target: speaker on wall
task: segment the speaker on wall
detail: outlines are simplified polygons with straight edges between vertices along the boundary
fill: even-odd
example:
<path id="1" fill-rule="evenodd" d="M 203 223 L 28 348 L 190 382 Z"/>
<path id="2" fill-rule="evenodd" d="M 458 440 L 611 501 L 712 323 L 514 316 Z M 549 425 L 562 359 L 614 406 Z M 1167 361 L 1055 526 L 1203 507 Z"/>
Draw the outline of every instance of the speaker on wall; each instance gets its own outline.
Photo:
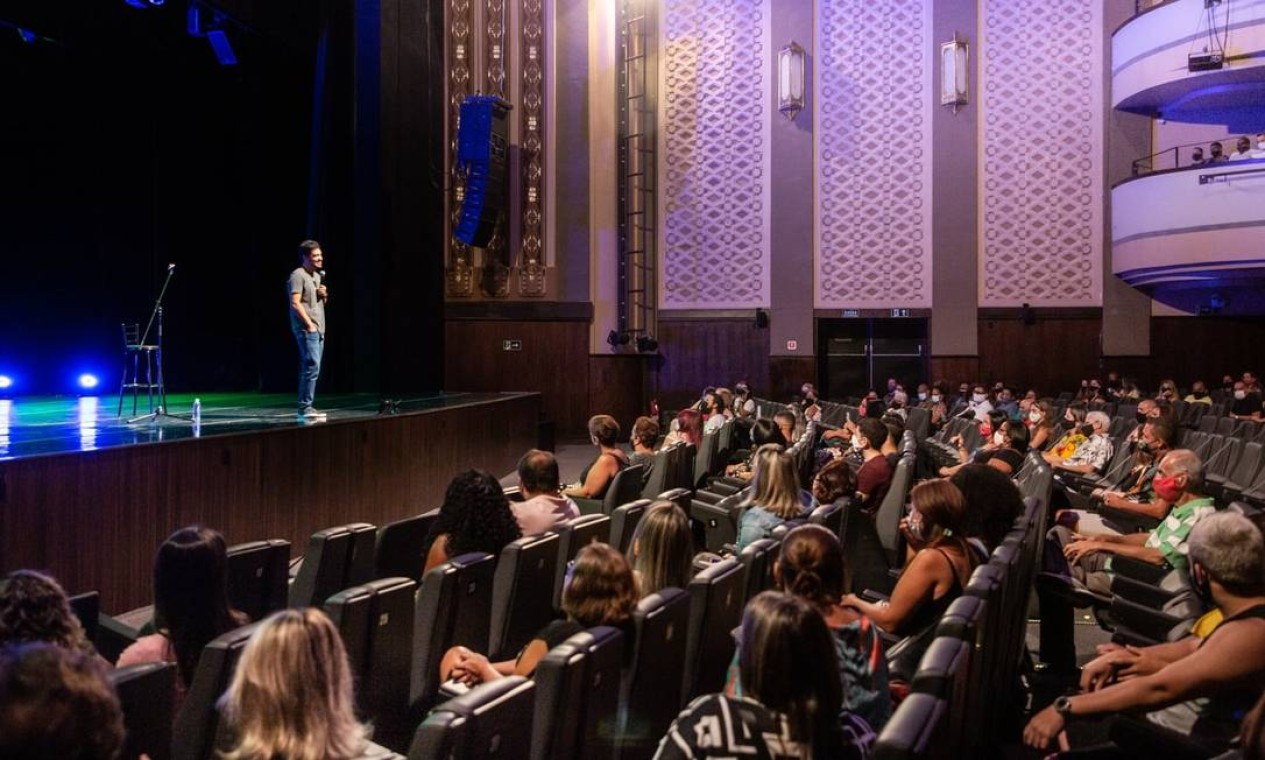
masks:
<path id="1" fill-rule="evenodd" d="M 474 247 L 485 247 L 493 237 L 498 222 L 507 207 L 508 132 L 507 115 L 511 106 L 497 96 L 470 96 L 461 103 L 457 141 L 458 168 L 466 172 L 465 194 L 460 211 L 460 218 L 454 235 L 459 241 Z"/>

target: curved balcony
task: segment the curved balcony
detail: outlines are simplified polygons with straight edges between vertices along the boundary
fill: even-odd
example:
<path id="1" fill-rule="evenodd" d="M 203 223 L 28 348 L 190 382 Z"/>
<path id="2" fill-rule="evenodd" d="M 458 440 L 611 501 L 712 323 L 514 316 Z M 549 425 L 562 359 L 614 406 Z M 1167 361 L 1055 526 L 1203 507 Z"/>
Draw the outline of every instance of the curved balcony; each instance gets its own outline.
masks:
<path id="1" fill-rule="evenodd" d="M 1116 109 L 1184 122 L 1227 124 L 1232 131 L 1257 131 L 1265 109 L 1265 1 L 1255 0 L 1220 4 L 1205 10 L 1204 0 L 1173 0 L 1140 13 L 1114 31 L 1112 42 L 1112 103 Z M 1188 55 L 1216 49 L 1224 45 L 1224 66 L 1217 70 L 1189 72 Z"/>
<path id="2" fill-rule="evenodd" d="M 1158 299 L 1193 311 L 1200 303 L 1201 293 L 1237 291 L 1253 295 L 1237 298 L 1240 313 L 1261 313 L 1265 298 L 1265 160 L 1250 160 L 1160 172 L 1124 181 L 1112 189 L 1112 265 L 1114 273 L 1130 285 L 1141 288 Z"/>

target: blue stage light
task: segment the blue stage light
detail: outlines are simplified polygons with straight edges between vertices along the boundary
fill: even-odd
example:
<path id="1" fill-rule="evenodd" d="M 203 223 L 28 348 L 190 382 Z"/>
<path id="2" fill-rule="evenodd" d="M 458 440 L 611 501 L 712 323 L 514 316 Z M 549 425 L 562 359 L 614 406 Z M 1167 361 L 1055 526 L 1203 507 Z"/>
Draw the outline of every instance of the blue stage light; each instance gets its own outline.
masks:
<path id="1" fill-rule="evenodd" d="M 13 386 L 14 382 L 12 378 L 8 376 L 4 375 L 0 375 L 0 390 L 4 390 L 9 389 Z"/>
<path id="2" fill-rule="evenodd" d="M 100 382 L 96 376 L 89 373 L 84 373 L 79 376 L 78 383 L 81 388 L 88 389 L 93 389 L 97 387 Z"/>

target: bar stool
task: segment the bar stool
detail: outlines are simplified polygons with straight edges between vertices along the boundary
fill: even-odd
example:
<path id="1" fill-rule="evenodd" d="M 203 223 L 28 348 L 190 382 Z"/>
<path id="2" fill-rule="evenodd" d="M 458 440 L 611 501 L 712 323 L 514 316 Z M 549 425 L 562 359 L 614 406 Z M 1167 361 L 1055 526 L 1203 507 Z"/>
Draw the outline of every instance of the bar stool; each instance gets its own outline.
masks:
<path id="1" fill-rule="evenodd" d="M 149 414 L 154 414 L 154 399 L 157 394 L 159 402 L 159 411 L 165 411 L 167 405 L 162 367 L 162 332 L 160 326 L 157 343 L 151 344 L 143 343 L 143 337 L 139 324 L 122 324 L 124 348 L 124 368 L 120 389 L 117 415 L 121 417 L 126 394 L 130 390 L 132 394 L 133 406 L 132 415 L 137 413 L 139 396 L 143 391 L 147 396 Z"/>

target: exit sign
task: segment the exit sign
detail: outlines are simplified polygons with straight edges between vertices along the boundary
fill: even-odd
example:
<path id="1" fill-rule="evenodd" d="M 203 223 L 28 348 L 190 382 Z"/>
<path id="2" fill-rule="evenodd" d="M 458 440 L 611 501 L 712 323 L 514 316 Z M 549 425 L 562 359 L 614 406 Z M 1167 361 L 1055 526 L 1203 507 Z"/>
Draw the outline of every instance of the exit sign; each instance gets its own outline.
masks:
<path id="1" fill-rule="evenodd" d="M 791 339 L 786 341 L 786 349 L 789 351 L 798 351 L 798 340 Z"/>
<path id="2" fill-rule="evenodd" d="M 891 311 L 891 317 L 897 318 L 906 317 L 910 317 L 910 310 L 907 308 L 892 308 Z"/>
<path id="3" fill-rule="evenodd" d="M 512 352 L 522 351 L 523 345 L 521 339 L 507 339 L 503 341 L 503 351 Z"/>

